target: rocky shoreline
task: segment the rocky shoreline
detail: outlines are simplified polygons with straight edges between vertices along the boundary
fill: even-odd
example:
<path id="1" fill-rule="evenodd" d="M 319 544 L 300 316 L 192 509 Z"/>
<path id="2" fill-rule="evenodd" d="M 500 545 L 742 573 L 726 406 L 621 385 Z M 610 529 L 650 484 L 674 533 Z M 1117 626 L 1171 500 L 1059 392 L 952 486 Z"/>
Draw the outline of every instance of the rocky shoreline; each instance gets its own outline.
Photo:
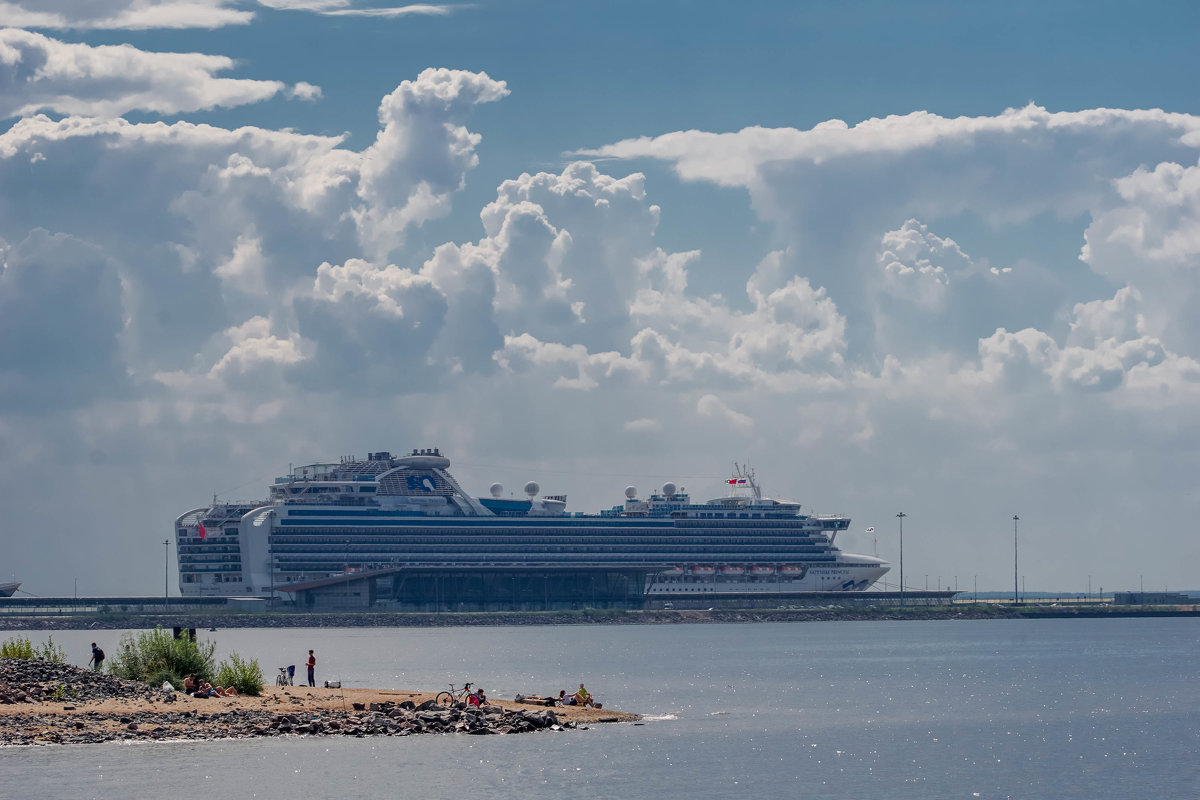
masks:
<path id="1" fill-rule="evenodd" d="M 583 729 L 591 722 L 634 721 L 638 715 L 592 709 L 554 708 L 524 708 L 504 702 L 479 707 L 437 705 L 429 693 L 356 689 L 336 690 L 267 687 L 261 697 L 198 699 L 64 664 L 31 659 L 0 659 L 0 746 L 98 743 L 103 742 L 272 737 L 284 735 L 383 736 L 461 733 L 475 736 Z"/>

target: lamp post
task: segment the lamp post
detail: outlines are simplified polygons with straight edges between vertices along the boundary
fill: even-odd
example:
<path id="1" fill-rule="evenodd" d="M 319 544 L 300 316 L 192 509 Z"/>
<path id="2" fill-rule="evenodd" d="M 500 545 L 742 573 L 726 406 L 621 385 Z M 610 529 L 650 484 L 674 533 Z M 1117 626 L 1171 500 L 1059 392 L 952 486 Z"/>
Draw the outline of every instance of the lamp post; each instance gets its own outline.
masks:
<path id="1" fill-rule="evenodd" d="M 168 598 L 169 552 L 169 548 L 170 540 L 164 540 L 164 610 L 166 610 L 169 604 Z"/>
<path id="2" fill-rule="evenodd" d="M 1019 515 L 1013 515 L 1014 529 L 1014 604 L 1019 604 L 1019 599 L 1017 578 L 1018 570 L 1018 527 Z"/>
<path id="3" fill-rule="evenodd" d="M 905 590 L 904 577 L 903 542 L 903 519 L 907 516 L 903 511 L 896 515 L 899 520 L 900 565 L 900 584 L 901 604 L 904 604 L 905 599 L 904 594 Z"/>

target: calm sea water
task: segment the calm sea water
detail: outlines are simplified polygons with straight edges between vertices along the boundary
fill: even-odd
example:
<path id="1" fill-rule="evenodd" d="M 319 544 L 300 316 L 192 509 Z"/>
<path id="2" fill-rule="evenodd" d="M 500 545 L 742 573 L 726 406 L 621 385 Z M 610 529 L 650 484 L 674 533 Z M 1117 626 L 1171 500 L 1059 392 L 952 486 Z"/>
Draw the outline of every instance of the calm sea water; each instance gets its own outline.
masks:
<path id="1" fill-rule="evenodd" d="M 587 731 L 494 737 L 450 736 L 350 739 L 334 737 L 0 749 L 0 796 L 7 798 L 362 798 L 389 797 L 549 798 L 709 798 L 752 797 L 877 798 L 1192 798 L 1200 795 L 1200 619 L 794 623 L 727 625 L 522 627 L 477 629 L 232 629 L 200 634 L 216 641 L 219 657 L 232 651 L 258 659 L 268 674 L 278 665 L 301 664 L 308 648 L 316 649 L 319 681 L 340 679 L 347 686 L 431 689 L 470 679 L 498 697 L 574 688 L 581 680 L 610 707 L 647 714 L 645 724 L 597 725 Z M 86 662 L 93 638 L 113 652 L 119 633 L 76 631 L 53 634 L 79 664 Z"/>

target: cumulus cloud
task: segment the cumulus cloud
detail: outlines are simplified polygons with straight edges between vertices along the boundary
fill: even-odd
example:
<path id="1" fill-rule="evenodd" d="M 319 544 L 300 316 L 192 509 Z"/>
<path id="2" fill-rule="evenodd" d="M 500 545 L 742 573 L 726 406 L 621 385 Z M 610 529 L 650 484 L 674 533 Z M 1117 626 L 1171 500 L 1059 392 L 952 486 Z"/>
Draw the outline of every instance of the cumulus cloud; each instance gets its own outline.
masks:
<path id="1" fill-rule="evenodd" d="M 157 53 L 140 50 L 130 45 L 105 46 L 65 43 L 34 32 L 9 28 L 0 31 L 0 81 L 8 88 L 0 98 L 0 117 L 22 116 L 43 110 L 66 114 L 116 116 L 134 110 L 171 114 L 260 102 L 286 89 L 282 82 L 214 77 L 216 73 L 233 68 L 233 61 L 228 57 L 195 53 Z M 317 87 L 297 91 L 310 93 Z"/>
<path id="2" fill-rule="evenodd" d="M 29 28 L 74 29 L 142 29 L 217 28 L 235 24 L 248 24 L 253 17 L 253 12 L 241 9 L 239 0 L 0 0 L 0 24 Z"/>
<path id="3" fill-rule="evenodd" d="M 394 244 L 406 230 L 445 206 L 475 162 L 473 149 L 479 138 L 462 127 L 471 106 L 503 97 L 504 85 L 481 75 L 429 69 L 382 102 L 380 140 L 361 152 L 343 149 L 341 139 L 248 127 L 234 130 L 188 123 L 136 124 L 122 119 L 25 117 L 0 136 L 1 235 L 11 240 L 38 226 L 63 230 L 96 248 L 123 288 L 109 312 L 128 321 L 120 332 L 127 372 L 137 380 L 180 383 L 180 374 L 244 382 L 247 365 L 275 364 L 275 380 L 313 381 L 320 370 L 341 370 L 348 375 L 380 375 L 372 360 L 391 364 L 383 384 L 394 388 L 399 372 L 428 368 L 431 357 L 442 369 L 493 368 L 499 333 L 478 343 L 488 350 L 466 359 L 444 345 L 440 360 L 428 354 L 446 317 L 463 324 L 490 308 L 490 291 L 473 266 L 430 265 L 427 270 L 448 286 L 445 295 L 429 276 L 363 259 L 384 235 Z M 259 319 L 269 320 L 270 334 L 232 340 L 225 332 Z M 189 295 L 199 312 L 184 312 L 174 298 Z M 75 186 L 77 193 L 46 195 L 46 186 Z M 426 203 L 425 211 L 398 215 Z"/>

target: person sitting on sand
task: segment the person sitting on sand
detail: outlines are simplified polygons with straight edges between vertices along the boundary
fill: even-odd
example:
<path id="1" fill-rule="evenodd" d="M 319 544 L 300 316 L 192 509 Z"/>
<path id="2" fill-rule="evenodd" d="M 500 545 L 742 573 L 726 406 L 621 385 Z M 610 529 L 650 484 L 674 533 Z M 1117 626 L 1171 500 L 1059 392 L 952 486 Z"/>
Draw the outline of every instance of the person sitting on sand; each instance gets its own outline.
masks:
<path id="1" fill-rule="evenodd" d="M 482 688 L 478 688 L 475 693 L 468 695 L 468 701 L 470 704 L 478 707 L 487 704 L 487 699 L 483 689 Z"/>
<path id="2" fill-rule="evenodd" d="M 196 679 L 193 673 L 184 677 L 183 688 L 184 692 L 190 694 L 196 690 Z"/>
<path id="3" fill-rule="evenodd" d="M 565 689 L 560 690 L 558 699 L 561 705 L 566 706 L 575 705 L 575 695 L 567 695 Z"/>
<path id="4" fill-rule="evenodd" d="M 581 683 L 577 692 L 573 695 L 574 701 L 573 705 L 586 706 L 594 706 L 595 704 L 591 694 L 585 689 L 584 684 Z"/>

